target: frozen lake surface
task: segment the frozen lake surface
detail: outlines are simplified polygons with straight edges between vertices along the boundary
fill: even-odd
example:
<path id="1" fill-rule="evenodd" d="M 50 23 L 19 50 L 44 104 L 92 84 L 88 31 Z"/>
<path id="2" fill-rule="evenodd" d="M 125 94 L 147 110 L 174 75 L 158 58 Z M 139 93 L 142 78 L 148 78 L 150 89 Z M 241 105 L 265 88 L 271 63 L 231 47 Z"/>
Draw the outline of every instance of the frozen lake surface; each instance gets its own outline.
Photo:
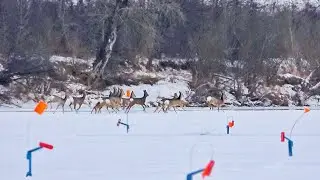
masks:
<path id="1" fill-rule="evenodd" d="M 289 158 L 287 143 L 280 143 L 280 132 L 285 131 L 288 135 L 294 122 L 303 112 L 302 110 L 264 111 L 184 111 L 164 113 L 152 113 L 153 109 L 147 109 L 147 114 L 137 109 L 129 113 L 128 120 L 130 127 L 128 134 L 124 126 L 116 126 L 118 119 L 126 122 L 126 116 L 123 112 L 110 114 L 105 111 L 101 114 L 90 114 L 90 112 L 84 111 L 77 113 L 72 112 L 60 113 L 46 112 L 41 116 L 33 112 L 0 112 L 1 117 L 0 122 L 0 165 L 1 179 L 8 180 L 24 180 L 28 166 L 26 155 L 27 150 L 37 147 L 39 141 L 45 142 L 55 145 L 52 151 L 44 149 L 33 153 L 33 176 L 27 179 L 42 180 L 184 180 L 189 172 L 205 167 L 212 155 L 215 163 L 211 176 L 205 179 L 224 180 L 286 180 L 319 179 L 320 161 L 319 153 L 320 149 L 320 111 L 313 110 L 303 116 L 296 126 L 292 134 L 293 145 L 293 156 Z M 234 118 L 235 125 L 230 131 L 230 135 L 226 134 L 227 119 Z M 201 179 L 200 174 L 193 179 Z"/>

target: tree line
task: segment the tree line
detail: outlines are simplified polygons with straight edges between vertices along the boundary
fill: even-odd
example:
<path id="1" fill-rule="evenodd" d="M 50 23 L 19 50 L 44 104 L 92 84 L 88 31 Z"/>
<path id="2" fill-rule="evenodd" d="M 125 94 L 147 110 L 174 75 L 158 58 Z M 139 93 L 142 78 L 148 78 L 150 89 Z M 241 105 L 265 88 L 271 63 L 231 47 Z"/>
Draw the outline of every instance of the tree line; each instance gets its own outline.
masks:
<path id="1" fill-rule="evenodd" d="M 305 3 L 302 7 L 292 4 L 281 5 L 276 3 L 264 4 L 259 4 L 252 0 L 155 0 L 79 0 L 77 4 L 70 0 L 0 0 L 0 54 L 6 57 L 14 55 L 56 55 L 75 56 L 80 58 L 97 57 L 94 63 L 95 75 L 105 76 L 108 72 L 108 68 L 126 61 L 135 64 L 138 55 L 151 59 L 160 58 L 162 53 L 169 57 L 175 57 L 187 59 L 199 59 L 190 67 L 194 76 L 194 85 L 213 80 L 216 74 L 226 74 L 231 71 L 226 64 L 231 64 L 235 80 L 239 78 L 248 84 L 254 84 L 263 76 L 267 81 L 274 73 L 273 58 L 281 58 L 304 59 L 317 68 L 320 62 L 320 5 Z"/>

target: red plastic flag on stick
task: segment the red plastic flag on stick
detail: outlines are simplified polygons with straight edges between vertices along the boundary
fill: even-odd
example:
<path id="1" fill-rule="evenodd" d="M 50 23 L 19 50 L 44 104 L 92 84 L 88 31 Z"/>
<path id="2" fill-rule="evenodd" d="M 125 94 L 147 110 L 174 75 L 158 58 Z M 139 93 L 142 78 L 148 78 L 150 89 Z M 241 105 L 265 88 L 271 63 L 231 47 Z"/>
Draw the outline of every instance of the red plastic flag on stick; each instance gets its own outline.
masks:
<path id="1" fill-rule="evenodd" d="M 207 165 L 203 171 L 202 173 L 202 177 L 204 180 L 205 176 L 210 176 L 212 170 L 215 163 L 214 159 L 213 161 L 212 159 Z"/>
<path id="2" fill-rule="evenodd" d="M 45 148 L 51 150 L 53 149 L 53 145 L 48 144 L 43 142 L 40 142 L 39 145 L 40 147 Z"/>

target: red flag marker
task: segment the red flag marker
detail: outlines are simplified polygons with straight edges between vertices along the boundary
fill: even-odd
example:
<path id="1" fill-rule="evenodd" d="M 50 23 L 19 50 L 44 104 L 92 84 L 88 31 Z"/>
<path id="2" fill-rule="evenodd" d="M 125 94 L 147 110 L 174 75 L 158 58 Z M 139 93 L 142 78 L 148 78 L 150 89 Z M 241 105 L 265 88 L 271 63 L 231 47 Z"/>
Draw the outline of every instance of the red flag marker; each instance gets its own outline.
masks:
<path id="1" fill-rule="evenodd" d="M 281 132 L 281 142 L 284 142 L 285 140 L 285 132 Z"/>
<path id="2" fill-rule="evenodd" d="M 203 171 L 202 174 L 202 178 L 205 178 L 205 176 L 210 176 L 212 169 L 215 163 L 214 159 L 213 161 L 212 159 L 207 165 Z"/>
<path id="3" fill-rule="evenodd" d="M 49 144 L 41 142 L 39 144 L 40 147 L 45 148 L 52 150 L 53 148 L 53 146 Z"/>

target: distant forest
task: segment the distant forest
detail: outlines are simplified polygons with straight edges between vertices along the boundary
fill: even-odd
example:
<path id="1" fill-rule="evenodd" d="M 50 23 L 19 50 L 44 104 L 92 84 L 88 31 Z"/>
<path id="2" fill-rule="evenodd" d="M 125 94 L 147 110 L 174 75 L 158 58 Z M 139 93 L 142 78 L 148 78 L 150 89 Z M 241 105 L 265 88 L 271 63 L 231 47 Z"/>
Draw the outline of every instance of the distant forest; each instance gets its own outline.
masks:
<path id="1" fill-rule="evenodd" d="M 147 57 L 151 59 L 158 58 L 163 54 L 168 57 L 191 59 L 199 59 L 195 65 L 199 77 L 207 75 L 208 71 L 221 73 L 225 70 L 223 64 L 241 62 L 241 70 L 251 73 L 250 77 L 254 78 L 257 74 L 261 73 L 266 61 L 275 58 L 283 58 L 304 59 L 314 66 L 319 66 L 320 60 L 320 5 L 305 3 L 301 8 L 294 4 L 280 5 L 275 3 L 267 4 L 259 4 L 253 1 L 231 0 L 128 0 L 79 0 L 77 4 L 70 0 L 0 0 L 0 54 L 4 57 L 9 57 L 13 55 L 39 55 L 44 56 L 57 55 L 72 56 L 81 58 L 96 57 L 94 65 L 96 72 L 103 72 L 108 62 L 116 64 L 124 59 L 134 64 L 137 56 Z"/>

